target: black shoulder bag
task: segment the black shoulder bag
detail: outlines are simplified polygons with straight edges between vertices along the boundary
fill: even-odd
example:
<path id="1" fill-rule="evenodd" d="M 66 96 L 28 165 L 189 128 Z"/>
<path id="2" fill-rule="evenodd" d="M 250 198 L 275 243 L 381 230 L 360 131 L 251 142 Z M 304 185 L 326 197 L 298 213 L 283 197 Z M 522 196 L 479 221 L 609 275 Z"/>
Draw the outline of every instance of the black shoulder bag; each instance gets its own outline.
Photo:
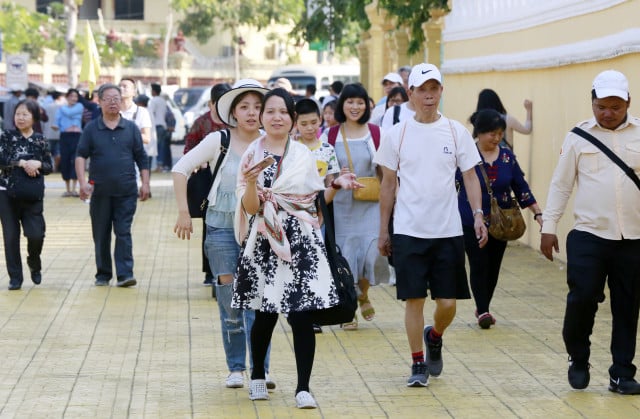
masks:
<path id="1" fill-rule="evenodd" d="M 230 141 L 230 132 L 226 129 L 220 131 L 221 137 L 220 155 L 217 160 L 213 173 L 212 173 L 208 164 L 207 168 L 198 170 L 191 174 L 187 183 L 187 197 L 189 213 L 192 218 L 203 218 L 206 212 L 208 205 L 208 195 L 213 185 L 215 178 L 229 147 Z"/>
<path id="2" fill-rule="evenodd" d="M 341 253 L 335 241 L 335 232 L 333 223 L 333 219 L 330 215 L 324 196 L 324 191 L 320 191 L 317 201 L 323 216 L 325 228 L 325 244 L 328 260 L 336 289 L 339 299 L 338 305 L 324 309 L 310 311 L 313 323 L 320 325 L 334 325 L 351 322 L 354 318 L 357 307 L 357 297 L 355 286 L 354 278 L 347 261 Z"/>
<path id="3" fill-rule="evenodd" d="M 623 170 L 623 171 L 636 185 L 640 190 L 640 178 L 636 174 L 634 170 L 630 167 L 611 150 L 599 140 L 594 136 L 579 127 L 575 127 L 570 131 L 576 134 L 587 140 L 598 148 Z"/>

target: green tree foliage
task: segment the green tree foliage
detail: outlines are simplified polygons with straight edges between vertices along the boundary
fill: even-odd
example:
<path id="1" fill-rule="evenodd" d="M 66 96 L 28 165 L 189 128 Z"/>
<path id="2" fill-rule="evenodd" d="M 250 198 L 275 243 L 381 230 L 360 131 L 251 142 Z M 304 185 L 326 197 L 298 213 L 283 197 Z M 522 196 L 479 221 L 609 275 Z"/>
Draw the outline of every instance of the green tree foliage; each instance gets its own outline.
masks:
<path id="1" fill-rule="evenodd" d="M 363 31 L 369 28 L 369 22 L 364 9 L 365 5 L 369 4 L 372 0 L 307 0 L 307 12 L 302 17 L 292 32 L 292 36 L 303 39 L 308 42 L 326 42 L 332 45 L 337 54 L 355 54 L 357 45 L 360 41 L 360 36 Z"/>
<path id="2" fill-rule="evenodd" d="M 0 7 L 0 29 L 3 34 L 3 49 L 6 54 L 29 53 L 31 60 L 42 61 L 45 47 L 58 51 L 64 51 L 65 46 L 64 37 L 66 30 L 66 22 L 49 15 L 40 13 L 32 13 L 25 8 L 17 5 L 13 2 L 4 2 Z M 52 12 L 59 11 L 59 7 L 52 7 Z"/>
<path id="3" fill-rule="evenodd" d="M 425 41 L 424 32 L 422 28 L 422 24 L 431 18 L 429 9 L 438 8 L 449 10 L 446 0 L 379 0 L 379 7 L 386 10 L 389 15 L 396 17 L 398 27 L 402 26 L 410 28 L 411 38 L 407 53 L 412 54 L 420 51 Z"/>
<path id="4" fill-rule="evenodd" d="M 357 46 L 361 39 L 361 33 L 371 27 L 364 8 L 373 0 L 308 0 L 307 5 L 308 11 L 297 24 L 293 32 L 293 36 L 299 37 L 308 42 L 318 41 L 333 42 L 336 52 L 347 51 L 355 55 Z M 398 27 L 402 26 L 410 28 L 411 38 L 408 53 L 412 54 L 420 50 L 425 40 L 421 25 L 430 19 L 429 8 L 447 8 L 447 0 L 378 0 L 378 8 L 387 12 L 390 17 L 395 17 Z"/>
<path id="5" fill-rule="evenodd" d="M 185 36 L 195 37 L 202 45 L 216 34 L 226 30 L 235 31 L 239 25 L 246 25 L 254 27 L 260 30 L 272 23 L 288 23 L 298 21 L 304 12 L 304 0 L 172 0 L 173 9 L 183 13 L 179 25 Z"/>

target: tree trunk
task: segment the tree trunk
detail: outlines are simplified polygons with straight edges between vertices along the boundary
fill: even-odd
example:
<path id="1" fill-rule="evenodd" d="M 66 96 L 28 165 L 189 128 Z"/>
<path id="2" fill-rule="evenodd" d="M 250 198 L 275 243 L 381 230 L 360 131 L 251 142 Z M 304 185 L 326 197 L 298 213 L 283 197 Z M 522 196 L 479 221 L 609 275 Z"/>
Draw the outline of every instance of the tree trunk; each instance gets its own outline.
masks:
<path id="1" fill-rule="evenodd" d="M 65 39 L 66 43 L 67 60 L 68 82 L 70 87 L 76 87 L 78 82 L 78 78 L 76 66 L 75 37 L 77 32 L 78 16 L 78 6 L 75 0 L 64 0 L 64 2 L 68 20 L 68 27 Z"/>

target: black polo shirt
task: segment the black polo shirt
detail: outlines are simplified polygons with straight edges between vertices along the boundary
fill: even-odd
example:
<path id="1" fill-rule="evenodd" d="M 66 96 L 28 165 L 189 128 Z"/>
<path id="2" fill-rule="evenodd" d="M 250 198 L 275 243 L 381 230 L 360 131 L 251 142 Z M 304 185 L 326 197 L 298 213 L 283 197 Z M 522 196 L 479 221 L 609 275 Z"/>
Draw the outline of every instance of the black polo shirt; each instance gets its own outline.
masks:
<path id="1" fill-rule="evenodd" d="M 90 160 L 89 179 L 94 185 L 94 194 L 101 195 L 128 195 L 137 193 L 137 187 L 135 165 L 137 164 L 139 170 L 149 170 L 149 160 L 144 149 L 140 131 L 134 122 L 125 119 L 121 117 L 115 129 L 111 129 L 104 124 L 102 116 L 90 122 L 84 129 L 81 135 L 77 149 L 77 156 Z"/>

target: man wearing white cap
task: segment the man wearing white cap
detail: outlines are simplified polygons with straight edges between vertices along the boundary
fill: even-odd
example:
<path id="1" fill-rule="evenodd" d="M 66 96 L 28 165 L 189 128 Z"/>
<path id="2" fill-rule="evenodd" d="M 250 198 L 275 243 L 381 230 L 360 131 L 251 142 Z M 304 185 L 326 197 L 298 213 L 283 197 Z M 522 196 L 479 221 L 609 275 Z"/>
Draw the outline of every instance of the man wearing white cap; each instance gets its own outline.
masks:
<path id="1" fill-rule="evenodd" d="M 440 71 L 432 64 L 423 63 L 413 67 L 409 77 L 410 100 L 416 112 L 414 117 L 398 123 L 385 132 L 374 162 L 382 167 L 383 175 L 380 194 L 380 230 L 378 248 L 383 256 L 393 255 L 396 272 L 397 299 L 405 300 L 405 325 L 413 363 L 407 387 L 427 387 L 429 375 L 436 377 L 442 373 L 442 335 L 455 316 L 457 299 L 470 299 L 470 294 L 466 276 L 463 231 L 457 204 L 455 177 L 458 168 L 461 172 L 474 216 L 474 226 L 479 247 L 486 244 L 488 235 L 483 216 L 480 185 L 474 169 L 482 160 L 470 133 L 462 124 L 444 117 L 438 110 L 443 89 Z M 424 326 L 423 309 L 429 289 L 436 303 L 433 326 Z M 388 223 L 393 208 L 393 234 L 390 238 Z M 402 174 L 401 184 L 396 197 L 397 175 L 399 168 Z M 423 338 L 426 348 L 423 352 Z"/>
<path id="2" fill-rule="evenodd" d="M 390 91 L 395 87 L 403 85 L 403 81 L 401 76 L 397 73 L 391 72 L 384 76 L 381 82 L 383 89 L 384 96 L 377 102 L 371 113 L 370 122 L 380 126 L 382 118 L 386 110 L 387 97 Z"/>
<path id="3" fill-rule="evenodd" d="M 610 292 L 612 320 L 611 352 L 613 362 L 609 369 L 609 390 L 622 394 L 640 394 L 640 384 L 634 379 L 636 368 L 632 361 L 635 355 L 640 298 L 640 191 L 632 179 L 598 147 L 572 130 L 567 135 L 563 144 L 558 164 L 551 180 L 543 222 L 540 250 L 549 260 L 553 260 L 553 251 L 558 251 L 557 226 L 575 186 L 574 226 L 566 238 L 568 295 L 563 328 L 563 338 L 569 357 L 568 381 L 574 389 L 586 389 L 590 380 L 590 337 L 599 303 L 604 301 L 604 285 L 608 283 Z M 597 75 L 592 84 L 592 109 L 594 117 L 578 124 L 578 128 L 593 136 L 612 151 L 636 173 L 640 173 L 640 120 L 628 114 L 630 102 L 627 78 L 619 71 L 607 70 Z"/>

